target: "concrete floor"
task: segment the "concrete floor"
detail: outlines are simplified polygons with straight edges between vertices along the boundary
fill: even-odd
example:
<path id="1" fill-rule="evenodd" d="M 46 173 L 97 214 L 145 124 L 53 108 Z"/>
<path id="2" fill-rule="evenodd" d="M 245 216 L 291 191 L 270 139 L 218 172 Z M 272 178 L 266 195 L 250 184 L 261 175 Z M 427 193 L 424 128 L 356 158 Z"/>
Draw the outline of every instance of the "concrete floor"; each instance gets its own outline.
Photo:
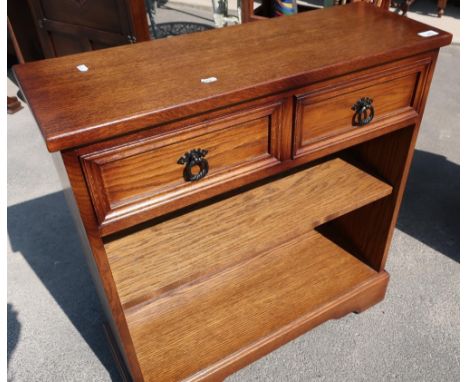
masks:
<path id="1" fill-rule="evenodd" d="M 459 54 L 459 46 L 455 44 L 441 50 L 406 192 L 389 257 L 387 268 L 392 277 L 386 300 L 360 315 L 351 314 L 340 320 L 327 322 L 230 377 L 230 382 L 267 381 L 425 381 L 459 381 Z M 54 166 L 28 108 L 8 117 L 8 380 L 16 381 L 115 381 L 119 378 L 101 328 L 103 317 L 65 201 L 60 182 L 54 171 Z M 8 81 L 8 95 L 15 94 L 15 86 Z"/>

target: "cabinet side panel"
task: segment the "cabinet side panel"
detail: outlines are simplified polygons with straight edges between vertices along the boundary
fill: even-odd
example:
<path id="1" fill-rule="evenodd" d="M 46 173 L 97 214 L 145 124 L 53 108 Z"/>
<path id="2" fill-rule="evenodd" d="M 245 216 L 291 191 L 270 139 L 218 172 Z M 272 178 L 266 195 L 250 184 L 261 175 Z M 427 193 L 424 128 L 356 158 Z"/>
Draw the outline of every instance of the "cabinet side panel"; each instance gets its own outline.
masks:
<path id="1" fill-rule="evenodd" d="M 142 376 L 128 329 L 109 266 L 105 250 L 97 229 L 97 222 L 83 177 L 80 162 L 73 152 L 62 152 L 62 164 L 58 155 L 54 156 L 54 161 L 64 186 L 66 199 L 78 228 L 88 264 L 107 318 L 126 363 L 135 381 L 143 381 Z"/>
<path id="2" fill-rule="evenodd" d="M 388 197 L 339 218 L 330 224 L 335 232 L 346 240 L 356 254 L 375 270 L 383 269 L 386 255 L 392 237 L 406 178 L 406 170 L 410 163 L 416 135 L 416 129 L 413 125 L 390 134 L 351 148 L 352 157 L 393 186 L 393 193 Z"/>
<path id="3" fill-rule="evenodd" d="M 419 112 L 419 116 L 414 125 L 410 125 L 389 135 L 362 144 L 352 148 L 351 152 L 358 161 L 373 169 L 374 173 L 379 176 L 393 186 L 393 195 L 338 219 L 334 223 L 332 227 L 346 237 L 349 243 L 370 266 L 379 271 L 384 269 L 406 184 L 414 152 L 420 125 L 438 55 L 438 50 L 434 50 L 431 55 L 432 61 L 420 80 L 421 84 L 415 98 L 415 107 Z"/>

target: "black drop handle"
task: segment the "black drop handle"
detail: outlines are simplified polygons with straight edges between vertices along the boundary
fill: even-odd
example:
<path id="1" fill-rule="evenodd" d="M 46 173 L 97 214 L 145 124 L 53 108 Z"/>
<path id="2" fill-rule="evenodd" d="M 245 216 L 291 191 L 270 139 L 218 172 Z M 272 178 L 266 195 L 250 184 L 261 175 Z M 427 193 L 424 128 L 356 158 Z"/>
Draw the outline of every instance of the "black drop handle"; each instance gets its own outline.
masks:
<path id="1" fill-rule="evenodd" d="M 179 164 L 185 165 L 184 169 L 183 174 L 184 179 L 191 182 L 199 180 L 206 176 L 209 170 L 209 165 L 207 160 L 205 157 L 209 151 L 202 149 L 194 149 L 186 153 L 176 162 Z M 195 166 L 199 168 L 198 173 L 193 174 L 192 169 Z"/>
<path id="2" fill-rule="evenodd" d="M 369 124 L 373 119 L 375 114 L 373 104 L 372 106 L 373 100 L 368 97 L 363 97 L 356 102 L 352 107 L 355 112 L 353 116 L 353 126 L 363 126 Z"/>

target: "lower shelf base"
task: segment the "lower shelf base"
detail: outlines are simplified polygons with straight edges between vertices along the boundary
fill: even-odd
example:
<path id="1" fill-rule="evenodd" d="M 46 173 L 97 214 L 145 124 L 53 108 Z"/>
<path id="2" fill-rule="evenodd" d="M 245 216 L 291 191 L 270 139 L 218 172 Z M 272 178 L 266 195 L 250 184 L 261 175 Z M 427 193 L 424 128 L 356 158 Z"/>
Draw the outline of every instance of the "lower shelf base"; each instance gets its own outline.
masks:
<path id="1" fill-rule="evenodd" d="M 339 319 L 352 312 L 360 313 L 383 300 L 385 295 L 389 279 L 389 275 L 386 271 L 382 271 L 373 277 L 341 297 L 304 316 L 278 331 L 249 346 L 202 371 L 191 376 L 187 381 L 221 381 L 229 375 L 271 352 L 279 347 L 305 333 L 315 327 L 331 319 Z"/>
<path id="2" fill-rule="evenodd" d="M 260 340 L 201 371 L 189 377 L 186 381 L 221 381 L 231 374 L 242 368 L 315 327 L 331 319 L 339 319 L 350 313 L 361 313 L 381 301 L 385 296 L 389 280 L 389 276 L 386 271 L 382 271 L 354 288 L 339 298 L 326 304 L 266 337 Z M 108 324 L 103 326 L 105 330 L 113 356 L 123 381 L 133 381 L 127 369 Z"/>

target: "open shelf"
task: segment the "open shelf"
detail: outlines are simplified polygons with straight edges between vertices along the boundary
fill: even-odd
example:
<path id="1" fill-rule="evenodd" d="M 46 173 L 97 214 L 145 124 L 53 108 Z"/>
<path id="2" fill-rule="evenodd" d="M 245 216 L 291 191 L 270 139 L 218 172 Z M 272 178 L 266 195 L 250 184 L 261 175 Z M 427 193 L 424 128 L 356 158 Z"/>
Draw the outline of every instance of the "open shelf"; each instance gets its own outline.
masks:
<path id="1" fill-rule="evenodd" d="M 340 158 L 335 158 L 228 198 L 115 239 L 105 244 L 112 272 L 124 309 L 128 309 L 143 302 L 157 298 L 187 283 L 193 283 L 278 246 L 326 222 L 391 194 L 392 187 Z"/>
<path id="2" fill-rule="evenodd" d="M 141 308 L 127 311 L 126 316 L 135 348 L 145 375 L 158 375 L 161 380 L 180 380 L 211 364 L 218 362 L 232 353 L 261 341 L 268 342 L 281 335 L 278 331 L 282 330 L 284 335 L 302 322 L 312 321 L 314 316 L 327 311 L 341 298 L 366 283 L 384 276 L 375 271 L 317 232 L 311 231 L 276 248 L 223 271 L 194 285 L 186 285 L 173 294 L 164 296 Z M 169 364 L 165 363 L 169 353 L 173 361 Z"/>

